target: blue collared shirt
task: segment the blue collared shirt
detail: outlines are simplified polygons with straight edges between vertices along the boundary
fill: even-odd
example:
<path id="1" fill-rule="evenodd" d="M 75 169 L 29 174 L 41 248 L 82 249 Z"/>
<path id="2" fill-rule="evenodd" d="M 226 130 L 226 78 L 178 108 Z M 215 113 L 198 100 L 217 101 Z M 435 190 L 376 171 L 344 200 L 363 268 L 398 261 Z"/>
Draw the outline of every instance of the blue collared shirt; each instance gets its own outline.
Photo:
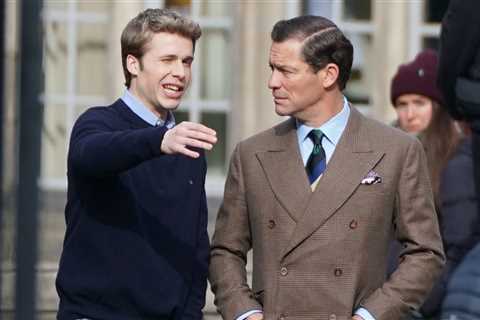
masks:
<path id="1" fill-rule="evenodd" d="M 344 104 L 341 111 L 318 128 L 310 127 L 297 120 L 297 135 L 299 147 L 304 165 L 306 164 L 313 149 L 313 143 L 308 136 L 309 132 L 313 129 L 319 129 L 324 133 L 325 137 L 322 141 L 322 146 L 325 151 L 327 165 L 331 158 L 340 139 L 346 127 L 350 113 L 350 109 L 346 98 L 344 98 Z"/>
<path id="2" fill-rule="evenodd" d="M 146 122 L 153 126 L 165 126 L 169 129 L 175 126 L 175 119 L 173 114 L 170 110 L 167 115 L 167 119 L 163 120 L 154 113 L 149 109 L 136 97 L 127 89 L 124 94 L 121 98 L 124 103 L 139 117 Z"/>

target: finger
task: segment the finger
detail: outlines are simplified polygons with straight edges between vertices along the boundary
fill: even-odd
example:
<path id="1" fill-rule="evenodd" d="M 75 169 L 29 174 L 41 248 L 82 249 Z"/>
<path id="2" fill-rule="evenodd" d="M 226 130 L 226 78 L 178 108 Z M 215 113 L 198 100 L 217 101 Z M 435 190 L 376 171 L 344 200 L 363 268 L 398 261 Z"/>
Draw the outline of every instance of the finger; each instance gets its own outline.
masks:
<path id="1" fill-rule="evenodd" d="M 186 128 L 190 129 L 188 130 L 199 131 L 208 135 L 212 135 L 216 136 L 216 131 L 204 125 L 199 123 L 189 122 L 184 122 L 180 123 L 183 124 L 184 123 Z"/>
<path id="2" fill-rule="evenodd" d="M 190 131 L 189 133 L 189 137 L 195 139 L 195 140 L 199 140 L 207 142 L 211 144 L 215 144 L 217 141 L 217 137 L 214 135 L 208 134 L 198 131 Z"/>
<path id="3" fill-rule="evenodd" d="M 211 150 L 213 147 L 213 145 L 207 142 L 202 141 L 191 138 L 183 138 L 182 140 L 182 144 L 187 146 L 199 148 L 207 150 Z"/>
<path id="4" fill-rule="evenodd" d="M 199 153 L 188 149 L 189 148 L 183 147 L 178 150 L 178 153 L 185 155 L 192 158 L 197 158 L 199 157 Z"/>

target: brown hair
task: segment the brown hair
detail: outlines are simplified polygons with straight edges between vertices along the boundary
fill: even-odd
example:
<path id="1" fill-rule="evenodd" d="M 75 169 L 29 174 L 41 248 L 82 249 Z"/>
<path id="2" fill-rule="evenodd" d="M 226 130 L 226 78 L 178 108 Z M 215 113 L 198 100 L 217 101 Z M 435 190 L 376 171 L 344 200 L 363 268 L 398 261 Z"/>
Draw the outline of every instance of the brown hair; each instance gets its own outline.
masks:
<path id="1" fill-rule="evenodd" d="M 339 69 L 339 73 L 337 83 L 341 91 L 344 89 L 350 76 L 353 59 L 353 47 L 351 43 L 338 28 L 333 22 L 326 18 L 319 16 L 306 15 L 286 20 L 282 20 L 276 23 L 271 33 L 271 39 L 275 42 L 282 42 L 291 39 L 297 39 L 304 42 L 302 50 L 303 59 L 312 69 L 315 73 L 323 68 L 329 63 L 333 63 L 337 65 Z"/>
<path id="2" fill-rule="evenodd" d="M 147 9 L 139 14 L 129 22 L 123 31 L 121 37 L 121 44 L 122 64 L 125 77 L 125 85 L 129 89 L 132 76 L 126 67 L 126 59 L 129 54 L 140 60 L 147 49 L 147 45 L 151 40 L 155 33 L 164 32 L 176 34 L 192 40 L 193 48 L 195 48 L 195 44 L 201 35 L 201 29 L 199 25 L 188 18 L 184 17 L 173 11 L 168 9 Z"/>
<path id="3" fill-rule="evenodd" d="M 419 136 L 426 152 L 427 160 L 434 196 L 436 207 L 440 208 L 441 200 L 439 196 L 439 192 L 441 175 L 447 163 L 451 158 L 455 152 L 463 137 L 462 133 L 454 120 L 448 113 L 445 107 L 438 104 L 436 101 L 432 100 L 432 118 L 428 126 Z"/>

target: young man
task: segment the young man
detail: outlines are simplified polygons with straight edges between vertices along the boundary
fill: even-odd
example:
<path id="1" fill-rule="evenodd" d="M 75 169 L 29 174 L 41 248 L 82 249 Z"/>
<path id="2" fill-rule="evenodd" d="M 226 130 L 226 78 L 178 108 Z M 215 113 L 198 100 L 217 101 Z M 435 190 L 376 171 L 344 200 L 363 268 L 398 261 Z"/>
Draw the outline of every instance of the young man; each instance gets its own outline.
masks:
<path id="1" fill-rule="evenodd" d="M 185 122 L 176 125 L 172 112 L 178 105 L 190 82 L 195 42 L 201 35 L 200 27 L 195 23 L 171 11 L 158 9 L 148 9 L 129 22 L 121 36 L 122 57 L 127 89 L 122 97 L 109 106 L 91 108 L 78 119 L 72 131 L 68 159 L 68 198 L 65 212 L 67 227 L 56 285 L 60 300 L 58 319 L 113 319 L 201 319 L 207 281 L 209 245 L 207 230 L 207 210 L 204 186 L 206 167 L 203 149 L 209 150 L 216 141 L 215 132 L 203 125 Z"/>
<path id="2" fill-rule="evenodd" d="M 359 319 L 400 320 L 411 310 L 419 307 L 445 263 L 423 150 L 418 140 L 398 130 L 366 118 L 347 102 L 342 92 L 348 80 L 353 58 L 353 49 L 350 43 L 332 22 L 322 17 L 304 16 L 276 23 L 273 29 L 270 56 L 271 77 L 269 81 L 277 113 L 290 119 L 237 145 L 233 154 L 222 205 L 218 215 L 211 254 L 210 279 L 216 303 L 224 319 Z M 387 252 L 395 226 L 397 238 L 403 245 L 399 267 L 389 280 L 385 279 Z M 246 280 L 246 257 L 249 249 L 253 249 L 253 288 L 249 287 Z"/>

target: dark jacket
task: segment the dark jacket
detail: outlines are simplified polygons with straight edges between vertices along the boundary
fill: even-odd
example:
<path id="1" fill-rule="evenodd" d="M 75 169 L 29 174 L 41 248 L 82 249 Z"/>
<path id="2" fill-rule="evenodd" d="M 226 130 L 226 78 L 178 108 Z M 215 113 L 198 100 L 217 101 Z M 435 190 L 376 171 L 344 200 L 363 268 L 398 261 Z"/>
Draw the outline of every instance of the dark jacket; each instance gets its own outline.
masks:
<path id="1" fill-rule="evenodd" d="M 446 288 L 453 272 L 466 254 L 480 239 L 477 226 L 480 222 L 477 206 L 473 172 L 472 147 L 472 139 L 465 139 L 460 145 L 454 156 L 450 159 L 442 173 L 440 188 L 440 197 L 439 220 L 446 258 L 446 264 L 440 276 L 420 311 L 424 316 L 433 317 L 439 316 L 442 302 L 446 293 Z M 390 249 L 388 274 L 391 274 L 396 269 L 398 256 L 401 248 L 398 242 L 392 242 Z"/>
<path id="2" fill-rule="evenodd" d="M 422 308 L 423 314 L 427 315 L 438 314 L 445 295 L 447 286 L 452 274 L 467 253 L 479 242 L 480 238 L 477 227 L 480 222 L 479 215 L 477 208 L 477 202 L 473 172 L 472 142 L 470 137 L 461 143 L 457 151 L 447 164 L 442 174 L 440 188 L 440 199 L 441 203 L 440 214 L 440 226 L 447 260 L 442 275 L 435 285 L 429 297 Z"/>
<path id="3" fill-rule="evenodd" d="M 472 80 L 477 83 L 477 88 L 480 88 L 480 21 L 477 16 L 480 11 L 480 1 L 476 0 L 451 0 L 449 7 L 442 21 L 441 38 L 441 42 L 439 54 L 438 85 L 444 95 L 446 102 L 445 104 L 453 116 L 458 119 L 466 118 L 470 120 L 480 117 L 480 106 L 476 107 L 475 105 L 458 103 L 456 91 L 458 82 L 460 78 Z M 465 101 L 472 100 L 466 97 L 461 98 Z"/>
<path id="4" fill-rule="evenodd" d="M 454 273 L 448 286 L 447 294 L 442 307 L 442 315 L 441 319 L 472 320 L 476 320 L 480 319 L 480 274 L 479 270 L 480 262 L 480 244 L 477 244 L 474 248 L 465 258 Z"/>
<path id="5" fill-rule="evenodd" d="M 67 228 L 56 284 L 60 300 L 58 319 L 65 320 L 84 318 L 108 320 L 167 319 L 201 319 L 207 281 L 209 246 L 207 231 L 207 211 L 204 184 L 206 169 L 204 156 L 194 159 L 179 155 L 165 155 L 160 152 L 161 141 L 167 129 L 163 127 L 152 127 L 134 114 L 121 100 L 117 100 L 112 106 L 90 108 L 75 123 L 71 136 L 68 160 L 68 198 L 65 212 Z"/>

